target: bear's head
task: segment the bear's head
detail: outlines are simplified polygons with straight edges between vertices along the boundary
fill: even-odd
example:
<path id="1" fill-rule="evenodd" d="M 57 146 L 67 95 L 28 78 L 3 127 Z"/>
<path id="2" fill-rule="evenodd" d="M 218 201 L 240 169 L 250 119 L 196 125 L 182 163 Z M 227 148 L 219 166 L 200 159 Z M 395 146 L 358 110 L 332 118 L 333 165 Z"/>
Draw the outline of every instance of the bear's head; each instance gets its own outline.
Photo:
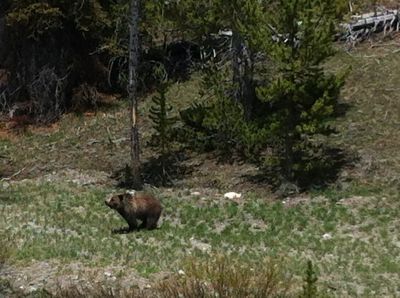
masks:
<path id="1" fill-rule="evenodd" d="M 110 197 L 105 200 L 105 204 L 109 207 L 113 209 L 117 209 L 121 207 L 123 202 L 124 196 L 124 194 L 117 194 L 119 195 L 114 195 Z"/>

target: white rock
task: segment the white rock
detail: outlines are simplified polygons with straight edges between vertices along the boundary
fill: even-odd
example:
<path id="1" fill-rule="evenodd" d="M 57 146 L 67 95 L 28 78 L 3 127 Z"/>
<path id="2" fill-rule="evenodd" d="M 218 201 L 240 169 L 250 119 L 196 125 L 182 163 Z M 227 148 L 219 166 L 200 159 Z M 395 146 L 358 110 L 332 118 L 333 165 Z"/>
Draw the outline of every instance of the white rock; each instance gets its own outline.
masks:
<path id="1" fill-rule="evenodd" d="M 108 277 L 111 277 L 112 275 L 112 273 L 108 272 L 104 272 L 104 275 Z"/>
<path id="2" fill-rule="evenodd" d="M 180 269 L 179 271 L 178 269 L 178 274 L 183 276 L 184 274 L 185 276 L 185 272 L 184 271 Z"/>
<path id="3" fill-rule="evenodd" d="M 332 239 L 332 235 L 330 233 L 326 233 L 321 237 L 325 240 L 329 240 Z"/>
<path id="4" fill-rule="evenodd" d="M 191 192 L 191 194 L 189 195 L 194 196 L 199 196 L 202 194 L 200 192 L 196 191 L 195 192 Z"/>
<path id="5" fill-rule="evenodd" d="M 238 199 L 242 197 L 242 194 L 234 192 L 229 192 L 224 194 L 224 198 L 231 199 Z"/>
<path id="6" fill-rule="evenodd" d="M 198 249 L 203 252 L 205 252 L 207 253 L 211 251 L 212 247 L 211 245 L 197 240 L 192 237 L 191 239 L 190 237 L 190 242 L 193 248 Z"/>

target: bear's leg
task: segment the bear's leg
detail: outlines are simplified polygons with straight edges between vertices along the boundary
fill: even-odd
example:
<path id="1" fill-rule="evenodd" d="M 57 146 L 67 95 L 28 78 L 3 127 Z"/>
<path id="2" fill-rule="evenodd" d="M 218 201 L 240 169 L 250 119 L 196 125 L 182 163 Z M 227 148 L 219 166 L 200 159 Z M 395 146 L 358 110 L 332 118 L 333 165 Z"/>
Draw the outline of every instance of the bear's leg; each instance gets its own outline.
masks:
<path id="1" fill-rule="evenodd" d="M 114 229 L 113 228 L 112 233 L 115 234 L 125 234 L 130 232 L 129 227 L 122 227 L 124 228 Z"/>
<path id="2" fill-rule="evenodd" d="M 146 227 L 149 231 L 150 230 L 157 228 L 157 222 L 159 218 L 159 216 L 155 216 L 153 217 L 149 217 L 147 220 Z"/>
<path id="3" fill-rule="evenodd" d="M 129 227 L 129 232 L 136 230 L 138 226 L 137 227 L 137 223 L 136 218 L 129 218 L 129 220 L 127 220 Z"/>
<path id="4" fill-rule="evenodd" d="M 143 229 L 147 227 L 147 218 L 144 218 L 142 221 L 141 226 L 140 224 L 139 229 Z"/>

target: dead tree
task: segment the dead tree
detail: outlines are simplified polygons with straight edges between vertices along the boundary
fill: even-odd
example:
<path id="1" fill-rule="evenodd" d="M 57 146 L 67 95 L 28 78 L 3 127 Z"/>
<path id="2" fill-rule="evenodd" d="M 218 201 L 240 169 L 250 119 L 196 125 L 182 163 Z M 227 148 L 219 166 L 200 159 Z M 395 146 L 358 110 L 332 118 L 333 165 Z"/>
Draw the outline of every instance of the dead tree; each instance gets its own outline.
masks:
<path id="1" fill-rule="evenodd" d="M 238 32 L 232 31 L 232 63 L 234 91 L 234 99 L 242 105 L 244 111 L 244 115 L 247 120 L 251 120 L 252 116 L 256 95 L 254 83 L 254 58 L 250 48 L 246 46 L 245 42 Z"/>
<path id="2" fill-rule="evenodd" d="M 136 189 L 142 188 L 141 171 L 139 137 L 138 114 L 138 95 L 137 91 L 138 83 L 138 71 L 140 47 L 139 42 L 139 29 L 140 7 L 140 0 L 131 0 L 130 3 L 129 28 L 130 35 L 129 44 L 129 79 L 128 92 L 131 105 L 130 114 L 130 121 L 131 127 L 130 131 L 131 147 L 131 168 L 132 186 Z"/>

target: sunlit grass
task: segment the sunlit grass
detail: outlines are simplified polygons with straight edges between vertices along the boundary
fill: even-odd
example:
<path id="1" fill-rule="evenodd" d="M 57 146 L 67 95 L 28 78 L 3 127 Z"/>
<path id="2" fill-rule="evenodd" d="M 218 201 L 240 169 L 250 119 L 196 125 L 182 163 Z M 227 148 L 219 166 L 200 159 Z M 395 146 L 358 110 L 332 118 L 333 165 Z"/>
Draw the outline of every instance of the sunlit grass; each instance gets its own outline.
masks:
<path id="1" fill-rule="evenodd" d="M 32 178 L 23 182 L 0 181 L 0 262 L 23 267 L 38 261 L 53 261 L 69 264 L 75 262 L 94 267 L 117 265 L 135 270 L 142 276 L 147 278 L 158 272 L 176 272 L 186 268 L 188 258 L 201 264 L 216 255 L 223 255 L 251 268 L 257 268 L 266 258 L 285 259 L 282 270 L 292 276 L 295 282 L 301 280 L 307 260 L 312 260 L 319 277 L 318 285 L 323 292 L 333 296 L 386 297 L 399 297 L 400 213 L 400 161 L 399 140 L 400 108 L 397 89 L 400 84 L 398 47 L 390 41 L 385 46 L 373 47 L 365 45 L 350 52 L 340 51 L 327 66 L 333 72 L 350 65 L 352 68 L 342 95 L 342 102 L 348 105 L 347 113 L 337 121 L 338 132 L 329 140 L 355 155 L 354 166 L 343 169 L 338 181 L 325 188 L 311 190 L 305 202 L 288 206 L 279 201 L 264 200 L 271 195 L 243 191 L 245 200 L 239 204 L 222 198 L 214 190 L 199 197 L 190 195 L 190 189 L 198 187 L 200 177 L 190 177 L 176 188 L 153 190 L 160 199 L 164 207 L 159 229 L 122 235 L 111 234 L 111 230 L 126 225 L 118 214 L 104 205 L 104 197 L 116 188 L 106 183 L 94 183 L 86 186 L 72 181 L 74 177 L 49 179 L 65 169 L 73 169 L 95 175 L 101 172 L 107 176 L 124 167 L 129 159 L 128 103 L 121 102 L 111 109 L 89 116 L 68 114 L 51 128 L 30 128 L 24 133 L 0 139 L 0 167 L 7 166 L 7 177 L 22 170 L 13 180 Z M 191 102 L 198 100 L 199 77 L 195 75 L 192 80 L 174 85 L 169 93 L 176 112 Z M 153 156 L 145 145 L 152 131 L 146 117 L 151 95 L 140 104 L 144 159 Z M 221 185 L 227 184 L 230 176 L 223 172 L 213 173 L 199 164 L 199 173 Z M 224 171 L 235 171 L 235 165 Z"/>
<path id="2" fill-rule="evenodd" d="M 295 276 L 301 276 L 307 259 L 313 261 L 325 288 L 333 287 L 346 293 L 356 285 L 376 293 L 396 293 L 396 273 L 399 266 L 394 257 L 400 254 L 399 240 L 396 236 L 400 215 L 397 201 L 390 198 L 383 200 L 378 197 L 365 197 L 366 202 L 350 205 L 332 200 L 318 200 L 293 207 L 286 207 L 280 202 L 272 204 L 250 196 L 242 205 L 216 197 L 206 201 L 190 196 L 179 198 L 159 193 L 164 209 L 159 229 L 152 231 L 144 231 L 123 235 L 112 234 L 111 229 L 126 225 L 117 214 L 104 205 L 104 197 L 111 190 L 106 188 L 80 187 L 70 184 L 32 183 L 14 184 L 8 188 L 2 201 L 0 228 L 3 236 L 17 241 L 18 247 L 8 261 L 20 264 L 43 260 L 61 260 L 65 262 L 81 262 L 91 266 L 102 266 L 117 264 L 134 268 L 145 277 L 160 271 L 177 271 L 185 264 L 181 263 L 188 255 L 204 261 L 214 253 L 233 257 L 245 264 L 257 263 L 268 257 L 284 256 L 287 260 L 287 269 Z M 264 224 L 254 228 L 254 222 Z M 330 234 L 330 239 L 324 239 L 324 234 Z M 382 283 L 386 286 L 381 292 Z M 377 275 L 380 281 L 375 282 Z"/>

